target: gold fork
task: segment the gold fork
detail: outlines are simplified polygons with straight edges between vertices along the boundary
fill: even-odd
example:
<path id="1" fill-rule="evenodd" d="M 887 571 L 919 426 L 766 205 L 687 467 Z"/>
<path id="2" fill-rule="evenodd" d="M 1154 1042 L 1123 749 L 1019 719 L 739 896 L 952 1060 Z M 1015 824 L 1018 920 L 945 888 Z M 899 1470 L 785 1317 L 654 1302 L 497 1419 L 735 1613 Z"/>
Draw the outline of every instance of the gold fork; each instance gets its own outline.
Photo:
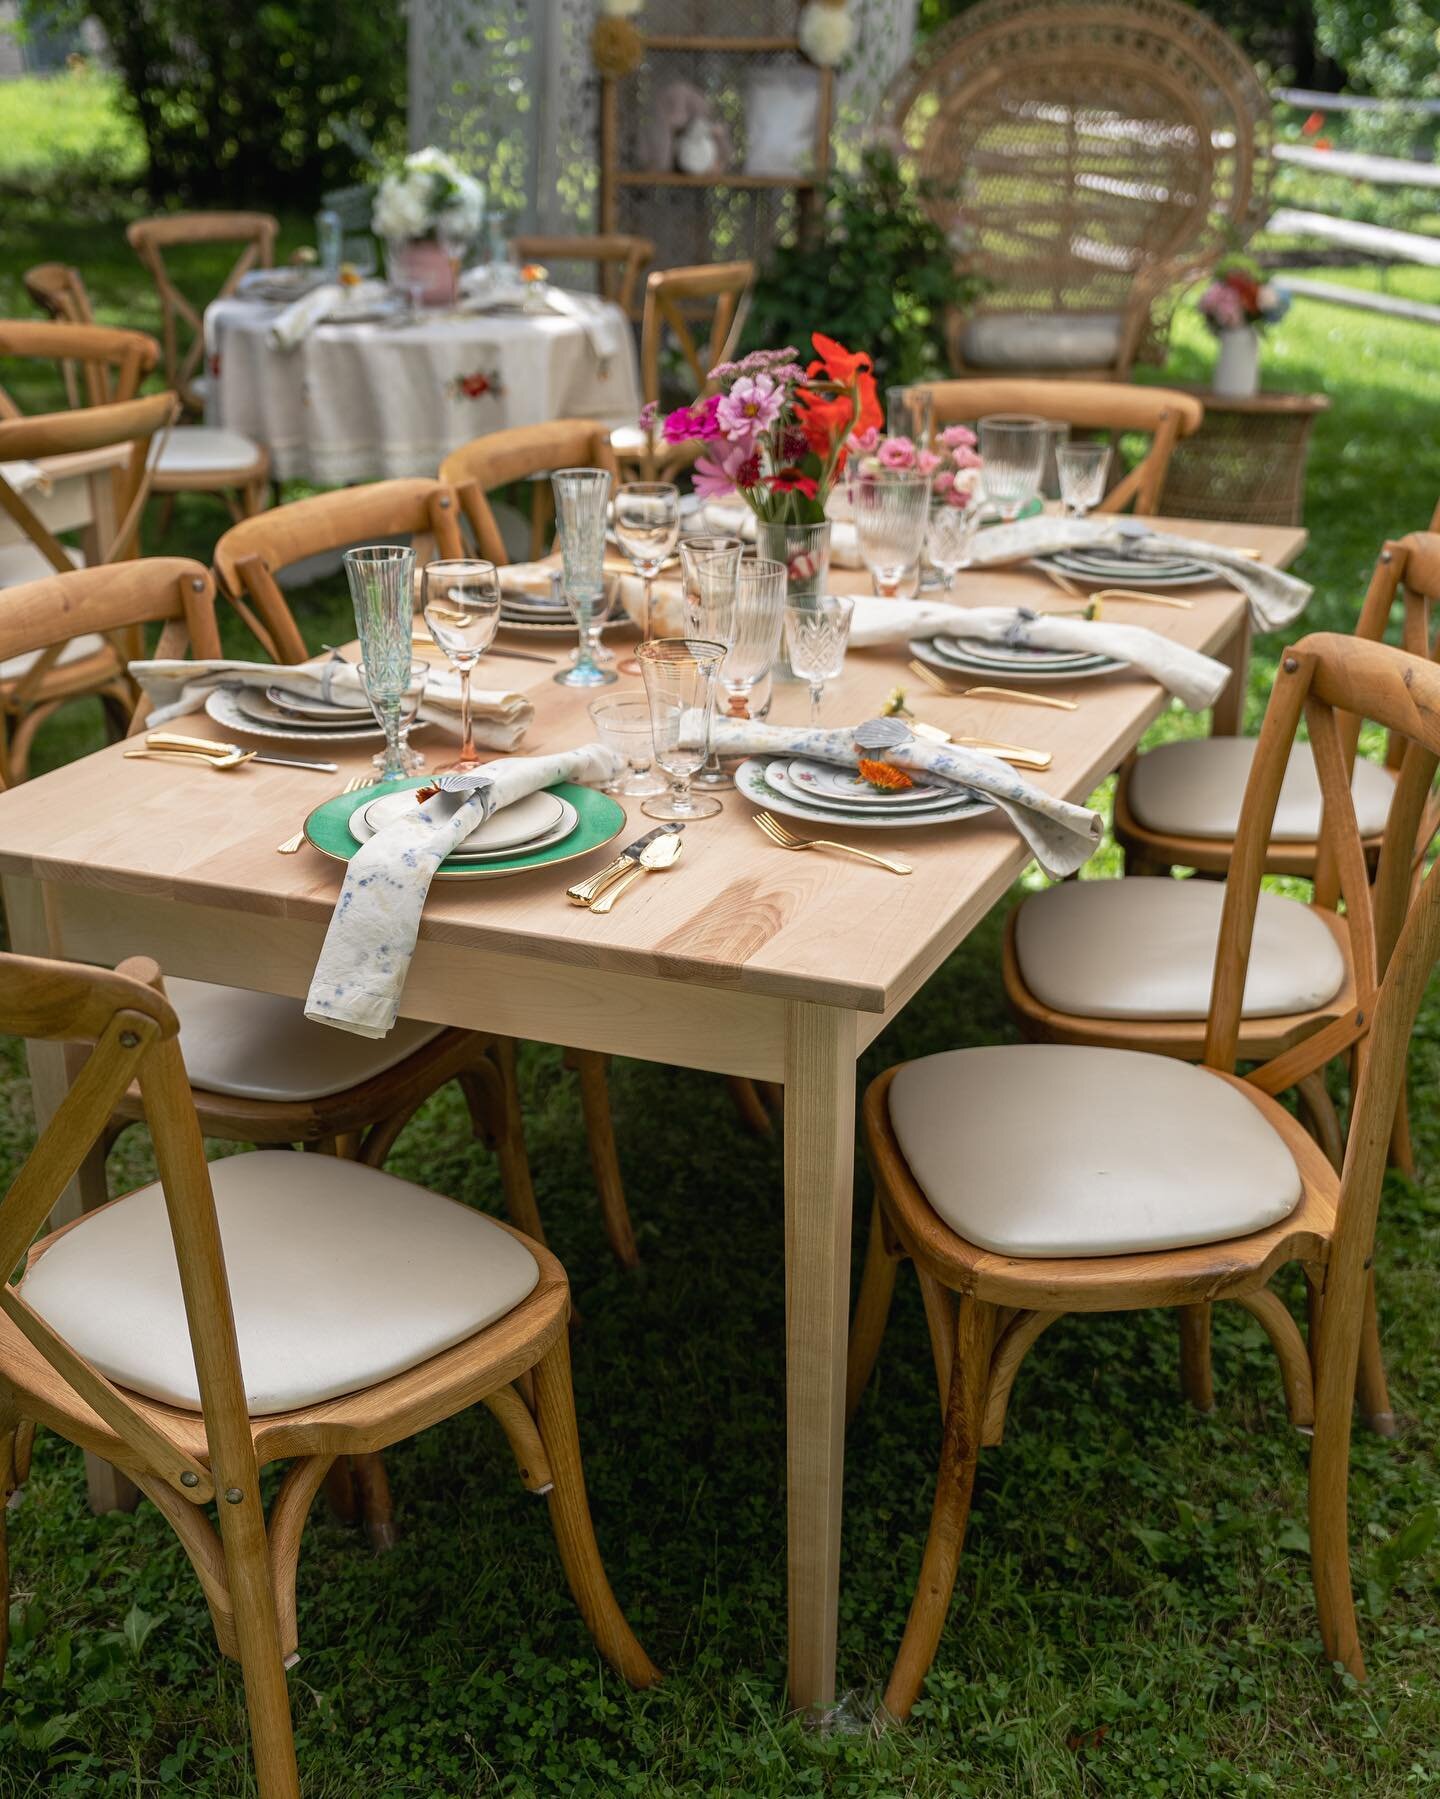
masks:
<path id="1" fill-rule="evenodd" d="M 277 854 L 293 854 L 298 852 L 306 839 L 303 828 L 277 846 Z M 342 795 L 353 793 L 375 784 L 375 776 L 371 774 L 352 777 L 341 790 Z"/>
<path id="2" fill-rule="evenodd" d="M 1078 710 L 1078 703 L 1017 688 L 1003 688 L 983 685 L 964 688 L 952 686 L 922 662 L 912 660 L 908 665 L 911 672 L 923 680 L 936 691 L 949 697 L 962 698 L 994 698 L 1017 701 L 1072 712 Z"/>
<path id="3" fill-rule="evenodd" d="M 834 840 L 808 840 L 796 838 L 767 811 L 756 814 L 755 822 L 773 843 L 783 849 L 797 851 L 816 849 L 828 849 L 842 852 L 881 867 L 897 875 L 910 875 L 913 871 L 911 865 L 891 860 Z"/>

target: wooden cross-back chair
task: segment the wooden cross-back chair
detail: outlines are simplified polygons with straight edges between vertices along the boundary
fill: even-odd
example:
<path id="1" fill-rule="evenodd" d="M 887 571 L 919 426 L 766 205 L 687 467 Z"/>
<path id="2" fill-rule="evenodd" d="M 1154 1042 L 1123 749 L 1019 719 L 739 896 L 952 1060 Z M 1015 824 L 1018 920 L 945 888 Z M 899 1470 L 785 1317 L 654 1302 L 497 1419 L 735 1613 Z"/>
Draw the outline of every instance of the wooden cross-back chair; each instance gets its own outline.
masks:
<path id="1" fill-rule="evenodd" d="M 1108 1049 L 1035 1044 L 949 1052 L 890 1069 L 869 1087 L 863 1112 L 878 1201 L 851 1339 L 850 1389 L 862 1390 L 878 1349 L 900 1257 L 913 1260 L 925 1295 L 946 1419 L 933 1510 L 915 1598 L 884 1701 L 891 1715 L 907 1717 L 935 1654 L 954 1585 L 981 1448 L 1001 1443 L 1008 1397 L 1022 1358 L 1051 1323 L 1066 1314 L 1236 1302 L 1260 1322 L 1278 1353 L 1290 1419 L 1312 1429 L 1309 1518 L 1311 1558 L 1325 1658 L 1365 1677 L 1350 1582 L 1347 1535 L 1348 1452 L 1370 1260 L 1389 1140 L 1418 1006 L 1440 954 L 1440 882 L 1414 879 L 1414 844 L 1440 756 L 1440 671 L 1432 661 L 1367 640 L 1320 633 L 1283 652 L 1260 737 L 1225 897 L 1201 1064 Z M 1321 775 L 1327 831 L 1316 891 L 1322 904 L 1343 898 L 1350 924 L 1354 1002 L 1342 1017 L 1240 1078 L 1243 1002 L 1269 836 L 1290 749 L 1303 718 Z M 1373 896 L 1350 788 L 1349 718 L 1372 719 L 1406 742 Z M 1275 1098 L 1347 1050 L 1355 1062 L 1355 1098 L 1341 1171 Z M 1311 1295 L 1307 1336 L 1269 1283 L 1285 1265 L 1300 1262 Z"/>
<path id="2" fill-rule="evenodd" d="M 71 407 L 90 406 L 134 399 L 143 378 L 155 370 L 159 352 L 154 340 L 141 332 L 95 325 L 92 321 L 66 318 L 47 320 L 0 320 L 0 361 L 15 360 L 56 364 L 64 380 L 67 402 Z M 0 419 L 26 416 L 22 408 L 0 387 Z"/>
<path id="3" fill-rule="evenodd" d="M 1114 514 L 1130 507 L 1139 515 L 1156 515 L 1173 448 L 1180 439 L 1194 434 L 1204 420 L 1202 401 L 1176 390 L 1111 382 L 1040 380 L 998 377 L 981 377 L 923 385 L 917 390 L 932 397 L 936 428 L 961 423 L 971 425 L 990 413 L 1028 413 L 1071 426 L 1084 433 L 1149 434 L 1150 447 L 1135 466 L 1115 481 L 1095 511 Z M 1120 461 L 1118 445 L 1111 460 L 1118 471 Z"/>
<path id="4" fill-rule="evenodd" d="M 585 263 L 595 265 L 601 294 L 621 307 L 629 316 L 637 316 L 637 291 L 642 273 L 655 257 L 655 243 L 644 237 L 617 233 L 589 235 L 522 235 L 512 239 L 512 255 L 521 264 Z"/>
<path id="5" fill-rule="evenodd" d="M 166 253 L 179 248 L 219 244 L 238 244 L 238 253 L 225 279 L 210 299 L 229 296 L 250 269 L 272 267 L 278 222 L 269 214 L 248 212 L 186 213 L 170 214 L 134 221 L 127 228 L 127 239 L 155 283 L 162 310 L 162 339 L 166 380 L 180 395 L 188 410 L 203 413 L 207 376 L 202 367 L 205 353 L 202 310 L 180 289 L 166 260 Z"/>
<path id="6" fill-rule="evenodd" d="M 457 496 L 449 484 L 428 478 L 405 478 L 342 489 L 276 507 L 234 525 L 216 542 L 213 564 L 219 584 L 269 654 L 276 662 L 297 663 L 310 655 L 282 593 L 277 576 L 292 565 L 327 552 L 399 536 L 415 538 L 421 564 L 430 554 L 445 558 L 464 556 Z"/>
<path id="7" fill-rule="evenodd" d="M 523 481 L 532 483 L 531 554 L 534 559 L 546 554 L 555 511 L 548 476 L 558 468 L 579 467 L 606 470 L 617 483 L 620 470 L 605 427 L 589 420 L 573 419 L 501 430 L 473 440 L 448 454 L 440 468 L 438 478 L 454 486 L 481 555 L 501 567 L 511 560 L 487 495 L 498 488 Z"/>
<path id="8" fill-rule="evenodd" d="M 1114 831 L 1129 873 L 1144 874 L 1181 866 L 1216 875 L 1229 867 L 1255 740 L 1214 736 L 1168 743 L 1130 758 L 1120 771 L 1114 806 Z M 1433 532 L 1412 534 L 1383 546 L 1357 619 L 1356 635 L 1379 640 L 1397 598 L 1405 599 L 1405 648 L 1426 654 L 1429 610 L 1440 598 L 1440 537 Z M 1298 742 L 1292 754 L 1287 787 L 1266 861 L 1268 873 L 1313 877 L 1317 858 L 1320 789 L 1309 747 Z M 1392 745 L 1383 764 L 1360 758 L 1355 765 L 1356 804 L 1371 859 L 1378 853 L 1402 746 Z"/>
<path id="9" fill-rule="evenodd" d="M 643 1687 L 659 1678 L 618 1607 L 603 1570 L 586 1499 L 569 1366 L 567 1276 L 543 1245 L 475 1210 L 374 1170 L 319 1157 L 242 1153 L 208 1167 L 178 1038 L 181 1026 L 153 962 L 135 958 L 113 972 L 6 955 L 0 958 L 0 1030 L 27 1038 L 94 1046 L 0 1207 L 0 1675 L 8 1639 L 7 1515 L 19 1428 L 40 1422 L 124 1471 L 166 1516 L 200 1577 L 221 1653 L 239 1660 L 243 1674 L 257 1786 L 262 1799 L 300 1799 L 285 1667 L 297 1650 L 296 1570 L 305 1516 L 335 1459 L 382 1449 L 483 1401 L 505 1429 L 526 1488 L 546 1495 L 565 1575 L 598 1648 L 624 1679 Z M 138 1087 L 153 1137 L 159 1180 L 31 1242 L 130 1088 Z M 259 1472 L 280 1459 L 291 1462 L 266 1520 Z"/>
<path id="10" fill-rule="evenodd" d="M 1151 316 L 1224 252 L 1239 247 L 1268 217 L 1270 102 L 1250 60 L 1222 27 L 1177 0 L 1147 0 L 1143 7 L 1117 7 L 1112 0 L 982 0 L 927 40 L 896 79 L 883 107 L 887 123 L 918 175 L 934 183 L 927 209 L 954 243 L 960 266 L 983 277 L 985 290 L 966 314 L 949 320 L 954 370 L 1124 378 L 1141 350 L 1164 352 Z"/>

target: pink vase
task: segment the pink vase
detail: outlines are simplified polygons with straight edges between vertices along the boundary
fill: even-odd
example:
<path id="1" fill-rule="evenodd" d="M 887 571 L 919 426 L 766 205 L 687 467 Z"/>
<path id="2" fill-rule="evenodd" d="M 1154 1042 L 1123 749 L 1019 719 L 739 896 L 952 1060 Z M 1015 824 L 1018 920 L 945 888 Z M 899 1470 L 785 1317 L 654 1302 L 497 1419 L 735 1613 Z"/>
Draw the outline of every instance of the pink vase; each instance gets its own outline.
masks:
<path id="1" fill-rule="evenodd" d="M 450 258 L 435 239 L 418 239 L 395 243 L 389 246 L 389 272 L 392 285 L 418 297 L 420 304 L 428 306 L 450 306 L 456 302 L 455 280 Z"/>

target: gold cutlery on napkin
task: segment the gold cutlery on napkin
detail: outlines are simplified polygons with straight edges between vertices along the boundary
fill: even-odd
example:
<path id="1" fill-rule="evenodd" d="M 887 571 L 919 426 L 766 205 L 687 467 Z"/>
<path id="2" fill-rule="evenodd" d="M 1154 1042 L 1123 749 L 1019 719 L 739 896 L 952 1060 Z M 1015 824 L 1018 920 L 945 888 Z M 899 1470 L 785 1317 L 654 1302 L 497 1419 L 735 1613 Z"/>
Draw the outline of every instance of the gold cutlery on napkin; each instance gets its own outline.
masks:
<path id="1" fill-rule="evenodd" d="M 962 688 L 952 686 L 925 664 L 912 660 L 908 665 L 909 669 L 937 692 L 953 698 L 993 698 L 1018 701 L 1059 710 L 1078 711 L 1078 703 L 1053 696 L 1043 695 L 1017 688 L 1004 688 L 980 685 Z"/>
<path id="2" fill-rule="evenodd" d="M 755 823 L 775 845 L 785 850 L 800 851 L 815 849 L 836 851 L 850 855 L 901 876 L 909 875 L 914 871 L 911 865 L 888 859 L 835 840 L 796 838 L 768 812 L 762 811 L 755 816 Z"/>
<path id="3" fill-rule="evenodd" d="M 671 869 L 684 849 L 684 839 L 677 834 L 660 834 L 644 846 L 629 868 L 605 888 L 602 894 L 588 908 L 593 913 L 604 913 L 609 911 L 628 888 L 645 874 Z"/>

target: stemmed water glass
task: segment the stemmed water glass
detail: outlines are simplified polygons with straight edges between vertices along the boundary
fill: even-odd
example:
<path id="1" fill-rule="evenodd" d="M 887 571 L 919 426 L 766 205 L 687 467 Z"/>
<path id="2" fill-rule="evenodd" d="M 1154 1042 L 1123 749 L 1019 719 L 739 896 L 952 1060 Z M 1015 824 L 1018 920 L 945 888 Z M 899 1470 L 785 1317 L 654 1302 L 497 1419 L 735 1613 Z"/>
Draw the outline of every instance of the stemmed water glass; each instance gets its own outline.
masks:
<path id="1" fill-rule="evenodd" d="M 422 578 L 422 604 L 425 621 L 437 645 L 445 651 L 460 680 L 461 714 L 460 720 L 461 754 L 450 767 L 457 770 L 473 767 L 481 761 L 472 737 L 471 677 L 480 657 L 494 639 L 500 615 L 500 580 L 494 563 L 478 559 L 435 560 L 425 566 Z"/>
<path id="2" fill-rule="evenodd" d="M 732 576 L 723 558 L 705 558 L 697 568 L 700 597 L 692 613 L 706 634 L 727 648 L 721 677 L 730 716 L 748 718 L 752 691 L 770 670 L 779 651 L 787 589 L 787 570 L 782 562 L 759 558 L 740 561 Z"/>
<path id="3" fill-rule="evenodd" d="M 1039 493 L 1050 442 L 1050 422 L 1038 416 L 1021 414 L 995 414 L 980 418 L 977 428 L 979 451 L 982 461 L 981 479 L 986 499 L 995 504 L 1006 522 L 1012 522 Z"/>
<path id="4" fill-rule="evenodd" d="M 953 505 L 946 500 L 935 506 L 931 512 L 926 544 L 926 550 L 930 563 L 941 574 L 944 593 L 952 593 L 955 573 L 961 568 L 968 566 L 971 559 L 971 549 L 979 522 L 981 506 L 973 497 L 962 505 Z"/>
<path id="5" fill-rule="evenodd" d="M 916 566 L 925 542 L 930 498 L 930 477 L 918 474 L 882 472 L 857 478 L 851 485 L 850 492 L 861 556 L 871 573 L 876 593 L 882 597 L 895 597 L 907 572 Z"/>
<path id="6" fill-rule="evenodd" d="M 428 662 L 416 660 L 411 663 L 407 680 L 400 701 L 398 727 L 401 756 L 408 774 L 414 774 L 425 766 L 426 757 L 409 744 L 409 734 L 417 720 L 431 669 Z M 376 695 L 372 690 L 369 673 L 365 665 L 361 663 L 356 670 L 378 721 L 383 721 Z M 385 778 L 383 772 L 388 751 L 382 751 L 371 760 L 377 771 L 376 780 Z"/>
<path id="7" fill-rule="evenodd" d="M 717 677 L 726 655 L 726 645 L 695 638 L 663 638 L 644 641 L 637 650 L 649 703 L 655 760 L 671 779 L 671 789 L 665 796 L 643 801 L 641 812 L 658 819 L 688 821 L 712 816 L 722 810 L 719 800 L 690 792 L 691 778 L 701 769 L 709 754 Z"/>
<path id="8" fill-rule="evenodd" d="M 1056 459 L 1061 498 L 1069 515 L 1081 519 L 1104 498 L 1111 453 L 1110 445 L 1090 442 L 1078 442 L 1057 446 Z"/>
<path id="9" fill-rule="evenodd" d="M 617 490 L 613 510 L 613 526 L 617 544 L 643 579 L 642 639 L 651 637 L 651 610 L 654 579 L 674 551 L 680 534 L 680 492 L 673 483 L 642 482 L 624 484 Z M 618 665 L 623 673 L 640 673 L 640 664 L 632 657 Z"/>
<path id="10" fill-rule="evenodd" d="M 604 600 L 604 560 L 606 515 L 612 479 L 608 471 L 589 468 L 568 468 L 555 471 L 551 476 L 558 539 L 562 558 L 562 592 L 578 627 L 578 654 L 573 665 L 552 677 L 557 684 L 575 687 L 593 687 L 614 682 L 615 672 L 599 668 L 594 657 L 594 619 Z"/>
<path id="11" fill-rule="evenodd" d="M 683 594 L 688 628 L 700 637 L 730 644 L 734 609 L 733 583 L 736 578 L 745 546 L 739 537 L 716 534 L 692 534 L 679 539 Z M 734 782 L 722 768 L 717 751 L 712 748 L 705 765 L 694 778 L 693 786 L 713 792 L 733 790 Z M 714 562 L 712 588 L 718 598 L 713 622 L 707 610 L 698 580 L 700 567 Z"/>
<path id="12" fill-rule="evenodd" d="M 344 552 L 343 561 L 351 594 L 366 676 L 366 690 L 385 734 L 385 747 L 378 779 L 386 781 L 408 776 L 401 722 L 412 663 L 413 593 L 415 556 L 412 548 L 392 545 L 360 546 Z"/>
<path id="13" fill-rule="evenodd" d="M 818 725 L 825 681 L 838 678 L 843 669 L 854 607 L 853 599 L 835 596 L 819 596 L 807 605 L 786 607 L 784 625 L 790 663 L 795 674 L 810 686 L 810 726 Z"/>

